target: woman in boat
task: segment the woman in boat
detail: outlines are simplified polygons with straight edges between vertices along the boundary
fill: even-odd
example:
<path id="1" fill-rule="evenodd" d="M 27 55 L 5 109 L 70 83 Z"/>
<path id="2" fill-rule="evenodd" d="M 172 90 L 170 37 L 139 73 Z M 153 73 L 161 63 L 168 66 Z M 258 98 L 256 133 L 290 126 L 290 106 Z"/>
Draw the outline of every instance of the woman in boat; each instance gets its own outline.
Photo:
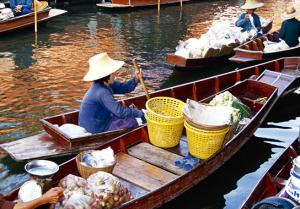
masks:
<path id="1" fill-rule="evenodd" d="M 18 16 L 27 14 L 32 12 L 32 0 L 9 0 L 10 4 L 10 7 L 13 11 L 15 16 Z"/>
<path id="2" fill-rule="evenodd" d="M 242 7 L 241 5 L 241 9 L 246 10 L 246 12 L 241 14 L 235 24 L 237 27 L 241 27 L 243 28 L 242 31 L 249 31 L 253 29 L 255 29 L 257 30 L 257 34 L 261 34 L 261 24 L 259 16 L 256 14 L 255 13 L 256 9 L 261 7 L 265 4 L 261 3 L 260 3 L 255 0 L 246 0 L 245 4 Z"/>
<path id="3" fill-rule="evenodd" d="M 282 23 L 281 28 L 279 32 L 279 38 L 283 39 L 285 42 L 289 47 L 293 47 L 299 45 L 300 27 L 300 21 L 296 19 L 297 14 L 296 9 L 292 6 L 288 6 L 290 7 L 287 7 L 285 12 L 283 13 L 282 17 L 284 20 Z"/>
<path id="4" fill-rule="evenodd" d="M 44 194 L 40 197 L 34 200 L 27 202 L 24 203 L 22 202 L 17 203 L 19 202 L 8 201 L 4 199 L 3 195 L 0 194 L 0 209 L 32 209 L 36 208 L 40 206 L 48 203 L 53 204 L 57 203 L 57 202 L 62 195 L 63 193 L 63 189 L 59 187 L 54 187 L 49 190 Z"/>
<path id="5" fill-rule="evenodd" d="M 141 110 L 131 107 L 121 106 L 117 100 L 113 96 L 113 94 L 121 94 L 128 93 L 134 90 L 137 84 L 140 80 L 140 72 L 135 72 L 135 76 L 124 84 L 114 80 L 115 78 L 114 73 L 124 65 L 124 62 L 111 59 L 105 52 L 94 56 L 89 59 L 89 70 L 83 80 L 86 81 L 93 81 L 92 85 L 86 93 L 80 106 L 79 119 L 79 125 L 91 133 L 96 133 L 115 130 L 117 129 L 134 128 L 138 126 L 136 118 L 143 118 L 145 114 Z"/>

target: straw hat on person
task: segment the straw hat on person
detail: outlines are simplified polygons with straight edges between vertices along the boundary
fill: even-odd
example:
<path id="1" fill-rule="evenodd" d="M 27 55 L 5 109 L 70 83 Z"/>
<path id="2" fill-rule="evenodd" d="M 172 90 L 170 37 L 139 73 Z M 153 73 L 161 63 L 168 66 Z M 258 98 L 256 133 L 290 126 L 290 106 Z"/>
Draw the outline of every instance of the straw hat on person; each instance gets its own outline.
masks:
<path id="1" fill-rule="evenodd" d="M 263 3 L 258 2 L 255 0 L 246 0 L 245 4 L 241 6 L 241 9 L 246 10 L 251 9 L 255 9 L 263 6 L 265 4 Z"/>
<path id="2" fill-rule="evenodd" d="M 113 73 L 119 69 L 124 65 L 124 62 L 122 61 L 115 60 L 111 58 L 106 54 L 108 53 L 102 53 L 95 55 L 89 59 L 89 70 L 82 80 L 87 81 L 92 81 L 100 79 L 105 77 Z"/>
<path id="3" fill-rule="evenodd" d="M 294 18 L 297 16 L 297 12 L 295 8 L 292 6 L 288 6 L 285 11 L 282 15 L 282 19 L 286 20 Z"/>

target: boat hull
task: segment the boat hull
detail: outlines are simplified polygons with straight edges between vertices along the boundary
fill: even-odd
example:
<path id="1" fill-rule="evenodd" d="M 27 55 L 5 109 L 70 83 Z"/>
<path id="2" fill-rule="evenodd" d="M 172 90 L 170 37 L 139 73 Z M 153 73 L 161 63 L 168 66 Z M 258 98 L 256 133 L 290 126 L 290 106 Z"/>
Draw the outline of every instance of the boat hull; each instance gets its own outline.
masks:
<path id="1" fill-rule="evenodd" d="M 158 5 L 158 1 L 152 0 L 145 0 L 141 1 L 137 0 L 128 0 L 130 1 L 124 0 L 112 0 L 112 1 L 110 4 L 109 2 L 105 3 L 100 3 L 96 4 L 99 8 L 103 9 L 114 10 L 131 9 L 142 8 L 153 7 Z M 161 6 L 172 5 L 176 4 L 181 5 L 181 1 L 179 0 L 161 0 L 160 3 Z M 190 0 L 182 0 L 182 3 L 190 2 Z"/>
<path id="2" fill-rule="evenodd" d="M 19 30 L 27 27 L 31 27 L 34 26 L 34 13 L 29 13 L 31 14 L 28 14 L 12 18 L 4 21 L 0 21 L 0 34 L 3 34 Z M 66 13 L 68 11 L 63 10 L 47 8 L 37 13 L 37 18 L 38 24 L 43 23 L 59 15 Z"/>
<path id="3" fill-rule="evenodd" d="M 186 58 L 172 54 L 167 54 L 166 57 L 167 62 L 174 67 L 175 70 L 202 70 L 209 67 L 214 66 L 220 65 L 220 63 L 224 63 L 228 61 L 228 58 L 234 55 L 234 49 L 237 45 L 237 44 L 234 46 L 230 46 L 232 47 L 224 49 L 224 54 L 222 51 L 220 52 L 221 56 L 210 57 L 202 58 Z M 263 32 L 267 33 L 271 30 L 273 22 L 271 19 L 266 26 L 262 28 Z"/>
<path id="4" fill-rule="evenodd" d="M 263 52 L 263 42 L 269 40 L 269 41 L 273 41 L 274 34 L 278 32 L 273 32 L 275 33 L 268 34 L 250 41 L 246 43 L 241 45 L 234 49 L 235 53 L 235 55 L 229 58 L 229 60 L 238 63 L 250 65 L 248 64 L 255 64 L 287 56 L 299 56 L 300 54 L 300 45 L 295 47 L 292 47 L 286 50 L 283 50 L 269 53 Z"/>

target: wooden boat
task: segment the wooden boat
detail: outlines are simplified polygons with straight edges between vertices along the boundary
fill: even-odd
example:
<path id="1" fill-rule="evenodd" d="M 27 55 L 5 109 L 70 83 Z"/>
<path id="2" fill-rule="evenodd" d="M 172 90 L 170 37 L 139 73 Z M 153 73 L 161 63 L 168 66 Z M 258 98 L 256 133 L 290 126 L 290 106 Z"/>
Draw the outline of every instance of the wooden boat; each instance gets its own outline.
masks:
<path id="1" fill-rule="evenodd" d="M 227 48 L 225 53 L 220 52 L 221 56 L 210 57 L 204 58 L 185 58 L 174 54 L 174 53 L 166 55 L 166 60 L 169 64 L 174 66 L 174 69 L 179 70 L 183 70 L 194 69 L 196 70 L 200 68 L 206 68 L 210 66 L 217 65 L 221 62 L 223 62 L 227 61 L 229 57 L 231 57 L 234 53 L 234 49 L 237 45 L 234 46 L 233 45 L 231 49 Z M 272 26 L 273 20 L 269 20 L 269 21 L 262 29 L 263 33 L 267 33 L 271 30 Z"/>
<path id="2" fill-rule="evenodd" d="M 245 209 L 249 209 L 257 203 L 265 198 L 275 196 L 283 189 L 287 181 L 290 176 L 290 172 L 292 167 L 292 161 L 297 155 L 296 151 L 299 146 L 299 138 L 298 138 L 286 148 L 280 156 L 279 156 L 265 173 L 260 180 L 253 189 L 240 208 Z"/>
<path id="3" fill-rule="evenodd" d="M 279 88 L 279 91 L 281 95 L 294 89 L 299 85 L 299 75 L 295 70 L 297 65 L 300 61 L 300 58 L 295 57 L 291 58 L 283 58 L 258 65 L 233 71 L 219 75 L 180 85 L 150 93 L 150 97 L 163 96 L 173 97 L 185 101 L 188 97 L 198 101 L 217 93 L 236 84 L 237 83 L 253 76 L 260 76 L 259 80 L 266 83 L 271 83 Z M 75 154 L 83 150 L 96 148 L 110 140 L 115 136 L 105 136 L 101 138 L 98 135 L 98 141 L 91 140 L 87 137 L 74 147 L 60 142 L 62 141 L 57 136 L 62 134 L 57 131 L 57 135 L 50 132 L 51 136 L 45 132 L 40 134 L 21 139 L 15 141 L 2 144 L 0 146 L 6 152 L 16 161 L 23 161 L 38 158 L 47 158 Z M 42 120 L 44 126 L 50 127 L 56 124 L 61 125 L 65 123 L 71 123 L 78 124 L 78 111 L 68 113 L 48 118 Z M 119 101 L 123 105 L 129 105 L 133 103 L 138 108 L 145 108 L 146 96 L 138 96 Z M 269 72 L 262 75 L 265 69 L 269 69 Z M 39 147 L 39 149 L 32 149 L 32 147 Z M 53 127 L 52 132 L 57 130 Z"/>
<path id="4" fill-rule="evenodd" d="M 112 174 L 123 180 L 120 181 L 131 191 L 133 199 L 117 208 L 137 208 L 141 209 L 156 208 L 164 203 L 173 199 L 204 179 L 228 160 L 249 140 L 251 136 L 264 119 L 278 98 L 277 88 L 268 84 L 252 80 L 245 80 L 226 89 L 243 102 L 252 110 L 253 116 L 248 124 L 232 138 L 224 144 L 222 148 L 206 160 L 201 160 L 192 170 L 186 171 L 175 166 L 175 161 L 187 155 L 188 151 L 188 142 L 184 132 L 179 144 L 175 147 L 166 149 L 158 148 L 150 143 L 147 131 L 147 127 L 142 127 L 115 139 L 97 148 L 99 149 L 110 147 L 115 151 L 117 162 Z M 71 173 L 78 175 L 75 157 L 60 166 L 59 172 L 53 176 L 53 185 L 56 185 L 60 179 Z M 17 198 L 17 191 L 14 191 L 6 198 L 13 199 Z M 267 97 L 266 103 L 255 102 L 258 98 Z M 213 95 L 201 101 L 208 102 L 215 96 Z"/>
<path id="5" fill-rule="evenodd" d="M 9 19 L 0 21 L 0 34 L 10 32 L 34 25 L 34 14 L 33 12 L 28 14 L 11 18 Z M 37 13 L 37 19 L 39 24 L 50 20 L 55 17 L 66 13 L 67 11 L 59 9 L 53 9 L 49 7 Z"/>
<path id="6" fill-rule="evenodd" d="M 288 49 L 275 52 L 269 52 L 271 53 L 263 52 L 264 48 L 263 42 L 266 41 L 274 41 L 274 34 L 278 32 L 272 32 L 274 33 L 267 34 L 243 44 L 234 49 L 235 53 L 235 55 L 229 58 L 229 60 L 234 62 L 241 63 L 256 63 L 273 59 L 275 59 L 286 56 L 295 56 L 300 55 L 300 45 Z"/>
<path id="7" fill-rule="evenodd" d="M 149 7 L 153 7 L 158 5 L 158 1 L 156 0 L 142 0 L 144 1 L 138 0 L 113 0 L 110 2 L 100 3 L 96 4 L 99 8 L 106 9 L 111 9 L 109 10 L 115 9 L 119 9 L 117 10 L 124 9 L 140 8 Z M 189 0 L 161 0 L 160 3 L 161 6 L 177 4 L 180 5 L 181 3 L 179 2 L 185 3 L 191 1 Z"/>

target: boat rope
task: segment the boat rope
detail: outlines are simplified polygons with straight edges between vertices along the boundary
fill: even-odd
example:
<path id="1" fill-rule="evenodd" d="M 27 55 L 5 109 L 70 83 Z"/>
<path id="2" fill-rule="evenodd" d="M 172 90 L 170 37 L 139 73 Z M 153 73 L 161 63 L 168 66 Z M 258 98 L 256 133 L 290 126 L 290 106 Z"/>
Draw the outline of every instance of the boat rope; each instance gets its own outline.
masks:
<path id="1" fill-rule="evenodd" d="M 267 97 L 260 97 L 262 98 L 258 98 L 254 100 L 253 101 L 253 105 L 257 104 L 255 103 L 265 104 L 267 101 Z"/>

